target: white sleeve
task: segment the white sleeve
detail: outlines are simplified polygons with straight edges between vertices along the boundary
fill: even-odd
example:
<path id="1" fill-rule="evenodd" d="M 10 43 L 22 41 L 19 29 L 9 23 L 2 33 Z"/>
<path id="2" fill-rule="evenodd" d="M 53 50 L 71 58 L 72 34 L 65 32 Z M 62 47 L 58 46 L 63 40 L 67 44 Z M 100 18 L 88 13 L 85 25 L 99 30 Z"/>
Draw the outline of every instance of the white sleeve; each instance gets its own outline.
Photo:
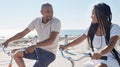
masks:
<path id="1" fill-rule="evenodd" d="M 59 20 L 55 20 L 54 22 L 53 20 L 51 27 L 51 31 L 58 32 L 60 32 L 61 26 L 61 24 Z"/>
<path id="2" fill-rule="evenodd" d="M 28 25 L 28 29 L 30 30 L 34 30 L 36 21 L 37 21 L 37 18 L 35 19 Z"/>
<path id="3" fill-rule="evenodd" d="M 120 37 L 120 28 L 117 24 L 113 24 L 111 27 L 110 36 L 110 38 L 117 35 L 118 36 Z"/>
<path id="4" fill-rule="evenodd" d="M 88 35 L 89 28 L 87 28 L 83 34 L 85 34 L 87 37 Z"/>

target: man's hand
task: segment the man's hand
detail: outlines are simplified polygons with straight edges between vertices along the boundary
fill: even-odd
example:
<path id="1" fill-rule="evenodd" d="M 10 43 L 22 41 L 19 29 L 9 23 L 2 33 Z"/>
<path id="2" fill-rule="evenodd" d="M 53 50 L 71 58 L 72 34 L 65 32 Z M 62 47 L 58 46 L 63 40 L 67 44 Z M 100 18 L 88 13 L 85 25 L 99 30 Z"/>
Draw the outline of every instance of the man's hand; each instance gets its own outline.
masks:
<path id="1" fill-rule="evenodd" d="M 7 48 L 8 47 L 8 43 L 10 42 L 6 41 L 3 43 L 2 42 L 2 46 L 3 46 Z"/>
<path id="2" fill-rule="evenodd" d="M 31 46 L 27 48 L 26 47 L 25 53 L 30 53 L 34 52 L 35 48 L 36 50 L 35 45 L 33 45 Z"/>

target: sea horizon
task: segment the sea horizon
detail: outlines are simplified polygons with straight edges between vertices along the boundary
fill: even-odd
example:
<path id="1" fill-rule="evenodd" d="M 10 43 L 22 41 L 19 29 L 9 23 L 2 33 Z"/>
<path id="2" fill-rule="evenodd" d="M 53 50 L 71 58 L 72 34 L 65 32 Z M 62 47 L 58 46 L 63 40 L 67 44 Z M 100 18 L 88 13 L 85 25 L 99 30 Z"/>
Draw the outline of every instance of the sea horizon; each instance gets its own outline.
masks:
<path id="1" fill-rule="evenodd" d="M 0 38 L 3 39 L 9 38 L 22 31 L 22 29 L 0 29 Z M 66 35 L 71 36 L 78 36 L 82 34 L 85 30 L 83 29 L 78 30 L 78 29 L 73 30 L 72 28 L 71 30 L 69 29 L 67 30 L 66 28 L 65 30 L 61 30 L 60 33 L 60 35 L 58 36 L 63 37 Z M 37 35 L 36 31 L 35 30 L 31 32 L 24 37 L 33 37 Z"/>

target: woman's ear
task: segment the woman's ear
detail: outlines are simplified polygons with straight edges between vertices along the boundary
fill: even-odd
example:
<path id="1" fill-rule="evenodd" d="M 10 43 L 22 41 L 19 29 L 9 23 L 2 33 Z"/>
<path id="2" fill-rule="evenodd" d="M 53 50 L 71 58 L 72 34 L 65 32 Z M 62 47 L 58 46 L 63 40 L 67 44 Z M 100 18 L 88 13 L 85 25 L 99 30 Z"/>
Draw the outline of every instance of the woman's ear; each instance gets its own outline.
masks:
<path id="1" fill-rule="evenodd" d="M 40 11 L 40 12 L 43 16 L 43 11 L 41 10 Z"/>

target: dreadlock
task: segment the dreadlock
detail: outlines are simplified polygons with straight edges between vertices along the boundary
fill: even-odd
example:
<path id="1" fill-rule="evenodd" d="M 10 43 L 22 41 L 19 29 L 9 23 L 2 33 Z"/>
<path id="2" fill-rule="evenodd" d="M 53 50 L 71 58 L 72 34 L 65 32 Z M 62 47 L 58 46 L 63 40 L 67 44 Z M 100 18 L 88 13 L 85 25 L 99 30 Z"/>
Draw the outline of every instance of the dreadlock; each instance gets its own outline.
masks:
<path id="1" fill-rule="evenodd" d="M 112 15 L 110 8 L 107 4 L 103 3 L 101 3 L 99 4 L 94 6 L 95 11 L 96 15 L 98 21 L 102 27 L 102 31 L 105 35 L 106 34 L 105 38 L 106 40 L 107 45 L 108 44 L 110 37 L 110 29 L 111 25 Z M 105 31 L 104 32 L 104 30 L 105 30 Z"/>
<path id="2" fill-rule="evenodd" d="M 103 34 L 108 34 L 105 36 L 106 42 L 107 43 L 108 43 L 110 38 L 109 35 L 110 37 L 110 29 L 112 17 L 112 14 L 109 6 L 104 3 L 100 3 L 96 5 L 95 4 L 94 8 L 97 20 L 98 20 L 98 23 L 92 23 L 90 26 L 88 33 L 88 41 L 92 41 L 90 43 L 92 44 L 93 39 L 99 25 L 100 27 L 101 25 L 102 31 L 101 32 L 105 33 Z M 93 47 L 93 45 L 91 45 L 92 49 Z M 93 49 L 91 50 L 95 51 Z M 103 30 L 104 30 L 105 31 L 103 31 Z"/>

